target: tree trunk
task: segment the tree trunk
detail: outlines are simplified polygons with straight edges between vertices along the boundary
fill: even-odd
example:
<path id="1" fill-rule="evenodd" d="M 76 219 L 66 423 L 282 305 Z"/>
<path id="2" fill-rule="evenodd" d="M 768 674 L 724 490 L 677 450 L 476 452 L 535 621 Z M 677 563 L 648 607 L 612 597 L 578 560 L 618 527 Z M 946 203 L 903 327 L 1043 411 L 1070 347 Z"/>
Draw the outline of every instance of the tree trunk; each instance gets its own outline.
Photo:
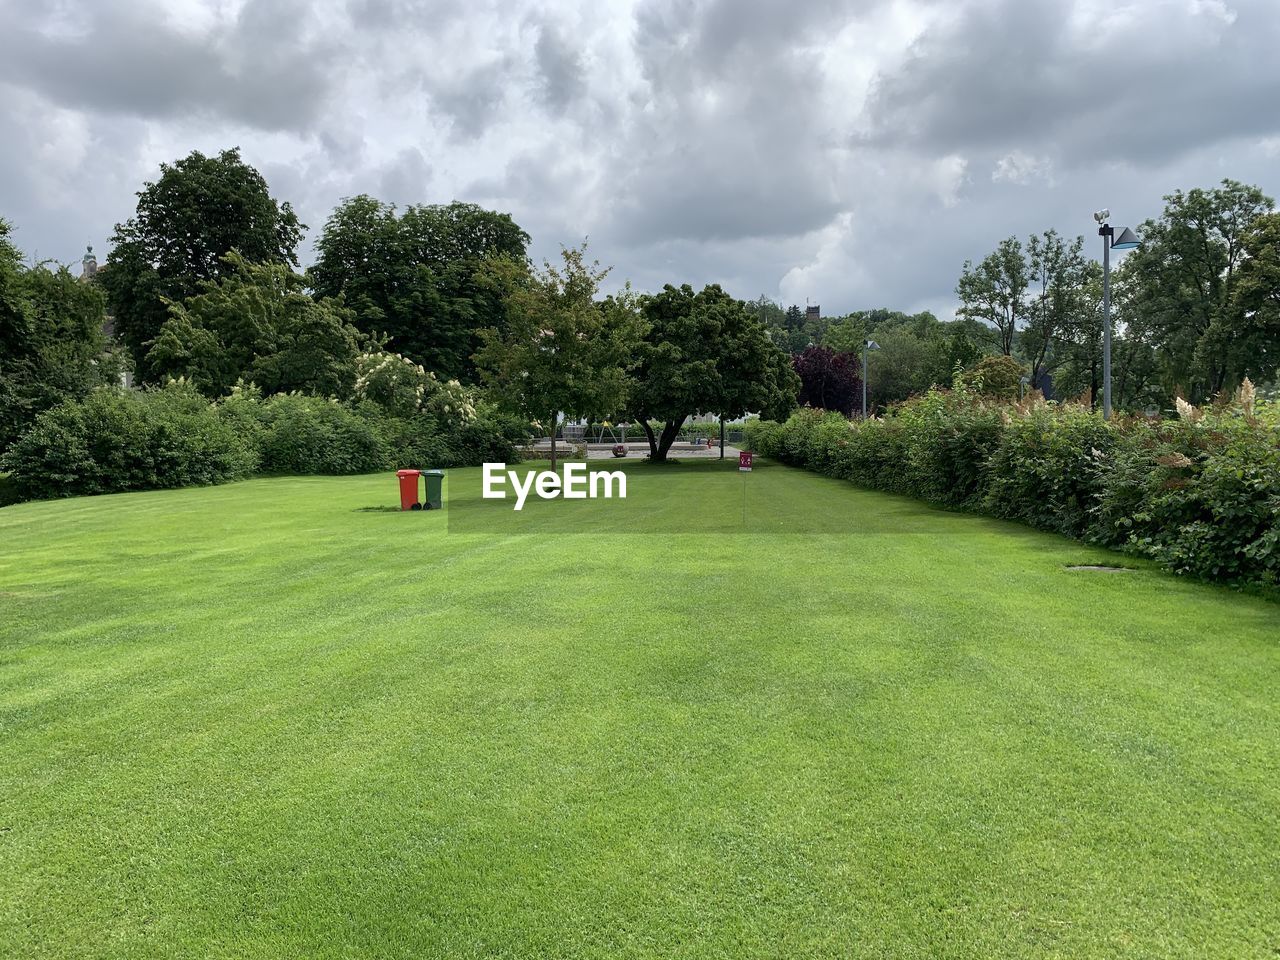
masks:
<path id="1" fill-rule="evenodd" d="M 649 458 L 651 461 L 657 459 L 657 452 L 658 448 L 656 440 L 651 427 L 648 421 L 647 417 L 642 417 L 640 421 L 644 431 L 650 449 Z"/>
<path id="2" fill-rule="evenodd" d="M 550 438 L 551 442 L 551 449 L 550 466 L 552 471 L 555 471 L 557 463 L 557 450 L 556 441 L 558 413 L 552 415 L 551 420 Z"/>
<path id="3" fill-rule="evenodd" d="M 670 448 L 677 436 L 685 418 L 672 421 L 667 421 L 658 440 L 657 447 L 651 454 L 650 460 L 657 462 L 665 462 Z"/>

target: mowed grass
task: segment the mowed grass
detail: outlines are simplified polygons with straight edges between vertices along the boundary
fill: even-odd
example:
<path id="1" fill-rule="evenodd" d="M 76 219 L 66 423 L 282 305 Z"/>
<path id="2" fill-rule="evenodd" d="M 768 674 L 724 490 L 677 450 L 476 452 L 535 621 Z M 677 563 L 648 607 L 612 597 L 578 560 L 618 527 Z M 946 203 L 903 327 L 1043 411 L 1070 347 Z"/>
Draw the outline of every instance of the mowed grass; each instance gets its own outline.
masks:
<path id="1" fill-rule="evenodd" d="M 730 465 L 709 463 L 660 468 L 631 464 L 629 500 L 534 504 L 560 521 L 527 532 L 450 530 L 449 511 L 398 514 L 394 477 L 264 479 L 228 486 L 17 505 L 0 510 L 0 956 L 15 958 L 702 957 L 1273 957 L 1280 951 L 1280 605 L 1141 568 L 1117 574 L 1064 571 L 1064 564 L 1131 560 L 1019 527 L 945 512 L 767 463 L 745 479 Z M 460 508 L 479 472 L 450 472 Z"/>

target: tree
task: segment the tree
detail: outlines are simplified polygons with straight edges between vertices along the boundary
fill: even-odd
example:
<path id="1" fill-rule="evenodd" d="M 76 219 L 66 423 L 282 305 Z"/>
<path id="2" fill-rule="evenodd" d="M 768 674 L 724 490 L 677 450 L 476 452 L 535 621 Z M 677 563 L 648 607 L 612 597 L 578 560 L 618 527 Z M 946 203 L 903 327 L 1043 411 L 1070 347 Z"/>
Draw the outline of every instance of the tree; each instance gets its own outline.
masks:
<path id="1" fill-rule="evenodd" d="M 104 312 L 102 292 L 94 284 L 79 282 L 66 267 L 43 264 L 25 269 L 19 252 L 9 239 L 10 226 L 0 219 L 0 451 L 7 447 L 44 411 L 69 398 L 81 398 L 97 386 L 117 382 L 124 360 L 115 352 L 110 351 L 103 332 Z"/>
<path id="2" fill-rule="evenodd" d="M 529 236 L 507 215 L 458 201 L 444 206 L 410 206 L 398 216 L 395 207 L 363 194 L 342 202 L 328 219 L 317 245 L 318 259 L 307 275 L 318 296 L 343 296 L 356 313 L 356 325 L 367 334 L 386 333 L 391 347 L 445 377 L 469 377 L 473 372 L 471 357 L 479 345 L 478 329 L 500 327 L 504 309 L 491 284 L 484 283 L 480 272 L 489 257 L 506 257 L 510 262 L 524 263 Z"/>
<path id="3" fill-rule="evenodd" d="M 181 302 L 169 302 L 169 314 L 147 355 L 147 363 L 156 374 L 187 378 L 207 397 L 225 396 L 239 380 L 251 381 L 268 393 L 299 391 L 319 396 L 348 396 L 354 382 L 360 335 L 351 323 L 353 313 L 331 297 L 315 299 L 306 294 L 304 278 L 281 263 L 252 264 L 235 252 L 226 255 L 222 278 L 203 282 L 201 292 Z"/>
<path id="4" fill-rule="evenodd" d="M 869 361 L 866 375 L 869 406 L 876 409 L 904 400 L 935 385 L 949 385 L 956 371 L 972 364 L 992 346 L 994 330 L 976 320 L 966 318 L 944 324 L 928 311 L 910 314 L 885 308 L 878 309 L 854 312 L 832 323 L 826 333 L 822 344 L 839 352 L 853 353 L 860 357 L 866 339 L 876 340 L 880 348 Z"/>
<path id="5" fill-rule="evenodd" d="M 842 413 L 850 417 L 861 396 L 860 361 L 855 354 L 848 352 L 837 352 L 827 347 L 810 347 L 792 359 L 794 369 L 800 381 L 798 400 L 801 404 Z"/>
<path id="6" fill-rule="evenodd" d="M 1004 355 L 985 357 L 972 367 L 961 374 L 959 380 L 969 388 L 980 394 L 1005 399 L 1018 399 L 1021 386 L 1021 379 L 1025 371 L 1022 365 L 1011 357 Z"/>
<path id="7" fill-rule="evenodd" d="M 502 293 L 503 325 L 484 328 L 479 334 L 482 346 L 475 356 L 477 369 L 499 403 L 514 413 L 548 426 L 551 438 L 551 468 L 556 469 L 556 430 L 561 413 L 574 418 L 602 419 L 624 406 L 628 389 L 627 364 L 639 338 L 639 316 L 629 289 L 598 304 L 594 299 L 607 272 L 596 262 L 586 264 L 584 247 L 562 249 L 560 268 L 545 261 L 542 269 L 529 271 L 525 262 L 495 257 L 487 266 L 489 287 Z"/>
<path id="8" fill-rule="evenodd" d="M 156 380 L 157 374 L 146 361 L 149 346 L 168 317 L 166 301 L 179 301 L 198 292 L 202 283 L 219 279 L 226 271 L 225 255 L 235 249 L 248 261 L 297 265 L 295 250 L 304 229 L 288 203 L 278 204 L 270 195 L 267 184 L 257 170 L 242 161 L 237 147 L 210 158 L 197 151 L 171 165 L 162 163 L 160 177 L 140 190 L 135 216 L 115 228 L 113 248 L 99 274 L 118 333 L 134 357 L 138 375 L 142 380 Z"/>
<path id="9" fill-rule="evenodd" d="M 639 347 L 627 411 L 643 427 L 650 446 L 650 461 L 663 462 L 687 417 L 700 413 L 715 413 L 726 419 L 752 412 L 784 417 L 793 404 L 799 385 L 786 352 L 773 344 L 766 329 L 746 307 L 713 284 L 695 294 L 691 286 L 666 286 L 660 293 L 642 298 L 639 308 L 648 328 Z M 661 432 L 655 436 L 650 420 L 663 421 Z"/>
<path id="10" fill-rule="evenodd" d="M 1235 293 L 1248 252 L 1247 237 L 1253 224 L 1274 205 L 1258 188 L 1226 179 L 1219 188 L 1178 191 L 1165 197 L 1166 207 L 1159 219 L 1146 221 L 1141 228 L 1142 246 L 1130 254 L 1125 265 L 1133 276 L 1132 310 L 1137 331 L 1158 345 L 1163 386 L 1167 396 L 1182 390 L 1190 400 L 1200 401 L 1237 386 L 1255 366 L 1255 357 L 1267 338 L 1265 327 L 1260 330 L 1249 321 L 1255 315 L 1243 311 Z M 1259 235 L 1257 249 L 1265 251 L 1266 245 Z"/>
<path id="11" fill-rule="evenodd" d="M 1043 390 L 1046 372 L 1067 359 L 1061 352 L 1056 357 L 1054 346 L 1083 333 L 1082 324 L 1091 318 L 1086 311 L 1086 284 L 1091 268 L 1083 253 L 1083 236 L 1068 242 L 1051 229 L 1040 235 L 1031 237 L 1027 248 L 1033 293 L 1026 310 L 1027 322 L 1017 341 L 1031 365 L 1030 382 Z"/>
<path id="12" fill-rule="evenodd" d="M 956 291 L 963 304 L 958 312 L 961 316 L 976 318 L 994 325 L 999 333 L 1000 353 L 1011 355 L 1019 319 L 1023 316 L 1023 300 L 1029 284 L 1029 270 L 1021 243 L 1013 236 L 1000 243 L 996 251 L 986 257 L 975 267 L 970 261 L 966 261 Z"/>
<path id="13" fill-rule="evenodd" d="M 1233 293 L 1237 335 L 1229 354 L 1232 370 L 1241 377 L 1247 376 L 1254 382 L 1265 383 L 1274 381 L 1280 364 L 1280 213 L 1270 213 L 1255 220 L 1242 238 L 1246 258 L 1240 267 L 1238 285 Z"/>
<path id="14" fill-rule="evenodd" d="M 20 277 L 22 269 L 20 252 L 11 240 L 12 226 L 0 217 L 0 363 L 11 361 L 25 354 L 29 349 L 31 326 L 26 302 L 21 288 Z"/>

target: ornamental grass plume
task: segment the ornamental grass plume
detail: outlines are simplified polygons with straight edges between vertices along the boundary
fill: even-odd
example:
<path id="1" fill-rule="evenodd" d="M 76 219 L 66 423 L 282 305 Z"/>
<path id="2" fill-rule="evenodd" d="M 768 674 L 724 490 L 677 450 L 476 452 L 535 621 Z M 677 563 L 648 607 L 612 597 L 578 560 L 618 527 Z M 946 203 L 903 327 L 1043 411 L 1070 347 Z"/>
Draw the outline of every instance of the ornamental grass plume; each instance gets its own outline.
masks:
<path id="1" fill-rule="evenodd" d="M 1193 405 L 1180 396 L 1175 399 L 1175 406 L 1180 419 L 1184 420 L 1190 423 L 1196 423 L 1204 417 L 1203 411 L 1199 410 Z"/>
<path id="2" fill-rule="evenodd" d="M 1245 377 L 1237 391 L 1236 400 L 1244 413 L 1248 416 L 1254 415 L 1254 405 L 1256 394 L 1256 390 L 1253 384 L 1249 378 Z"/>

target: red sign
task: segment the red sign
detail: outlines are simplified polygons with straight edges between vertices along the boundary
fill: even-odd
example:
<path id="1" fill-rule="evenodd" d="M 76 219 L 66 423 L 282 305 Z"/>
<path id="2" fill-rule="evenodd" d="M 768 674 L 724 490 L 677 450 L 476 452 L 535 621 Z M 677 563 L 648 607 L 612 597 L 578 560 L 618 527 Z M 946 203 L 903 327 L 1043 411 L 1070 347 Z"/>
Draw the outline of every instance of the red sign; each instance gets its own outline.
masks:
<path id="1" fill-rule="evenodd" d="M 739 470 L 745 472 L 750 472 L 752 469 L 752 452 L 746 451 L 739 452 Z"/>

